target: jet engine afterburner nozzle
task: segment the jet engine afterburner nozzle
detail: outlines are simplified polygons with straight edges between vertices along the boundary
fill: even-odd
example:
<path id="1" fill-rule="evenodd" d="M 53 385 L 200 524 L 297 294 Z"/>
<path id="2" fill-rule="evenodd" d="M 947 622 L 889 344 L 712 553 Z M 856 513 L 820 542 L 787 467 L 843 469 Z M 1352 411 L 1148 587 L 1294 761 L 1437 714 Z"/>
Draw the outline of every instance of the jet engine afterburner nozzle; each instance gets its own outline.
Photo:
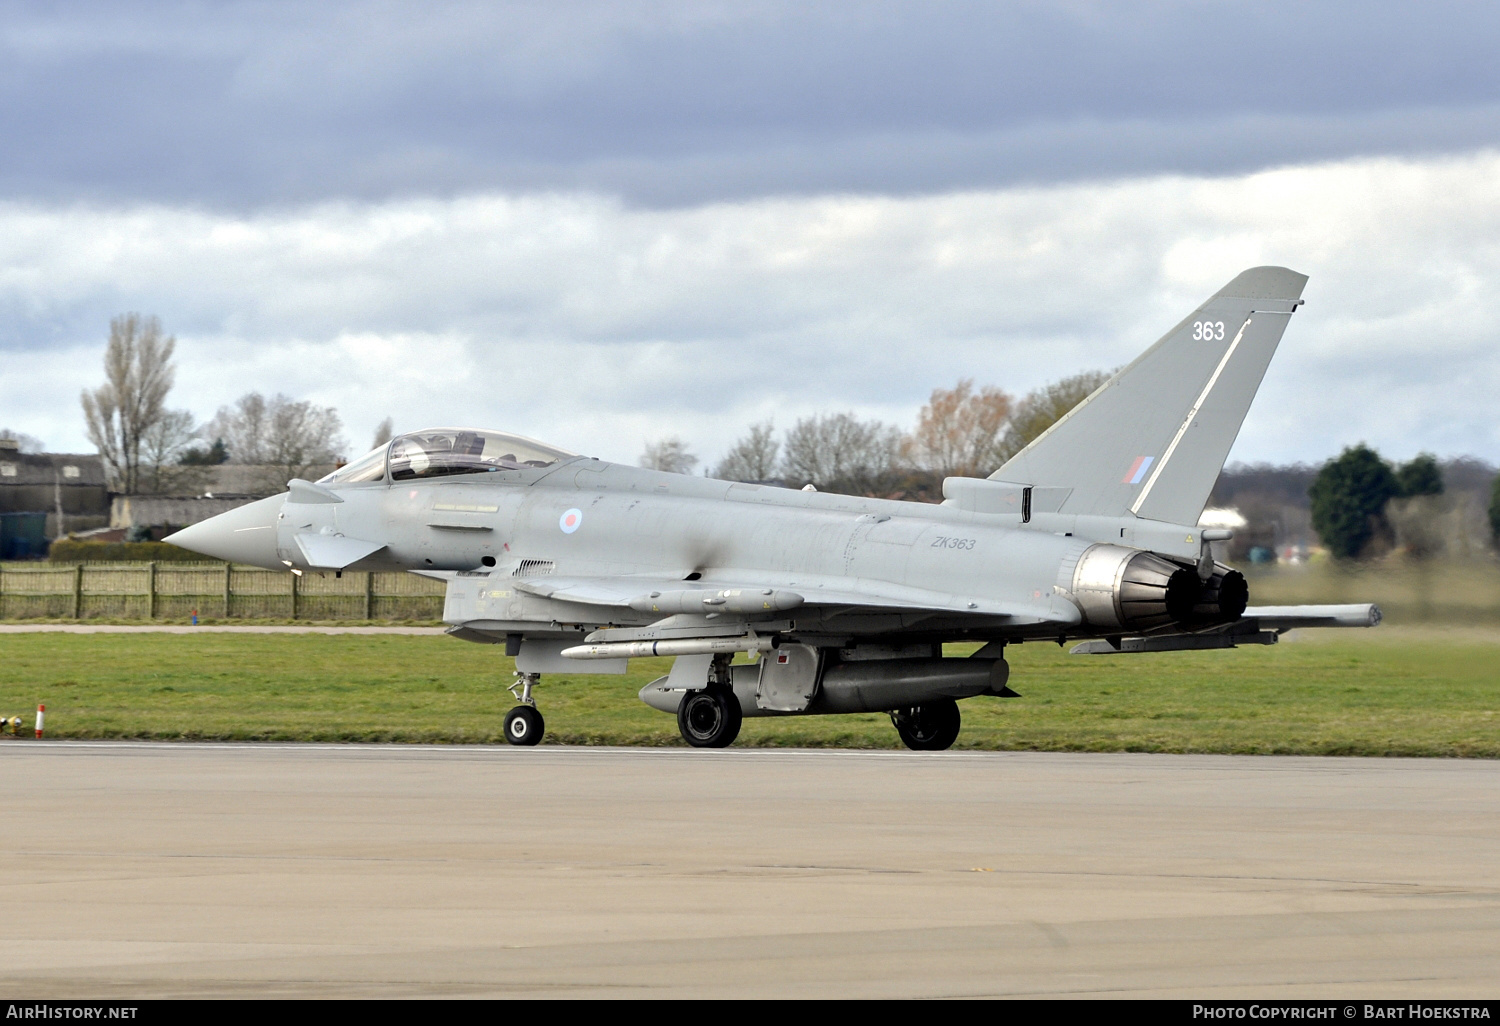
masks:
<path id="1" fill-rule="evenodd" d="M 1150 552 L 1111 544 L 1098 544 L 1087 549 L 1080 558 L 1073 576 L 1073 593 L 1087 623 L 1100 628 L 1142 630 L 1191 620 L 1203 587 L 1196 572 Z"/>
<path id="2" fill-rule="evenodd" d="M 1203 585 L 1192 611 L 1192 623 L 1199 626 L 1229 623 L 1239 619 L 1243 616 L 1249 600 L 1249 590 L 1247 581 L 1241 573 L 1221 564 L 1215 563 L 1214 572 Z"/>

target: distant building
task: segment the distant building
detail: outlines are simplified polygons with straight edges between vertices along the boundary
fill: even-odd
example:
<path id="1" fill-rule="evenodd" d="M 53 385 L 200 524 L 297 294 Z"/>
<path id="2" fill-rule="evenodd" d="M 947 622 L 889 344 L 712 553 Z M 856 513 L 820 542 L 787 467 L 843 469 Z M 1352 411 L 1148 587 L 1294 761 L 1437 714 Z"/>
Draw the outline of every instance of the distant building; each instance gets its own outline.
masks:
<path id="1" fill-rule="evenodd" d="M 121 495 L 110 492 L 102 457 L 92 454 L 21 453 L 17 440 L 0 436 L 0 559 L 45 558 L 51 541 L 68 534 L 105 538 L 157 538 L 254 500 L 286 490 L 286 470 L 269 466 L 231 464 L 186 468 L 192 473 L 178 485 L 193 489 L 194 494 L 148 495 Z M 306 476 L 314 480 L 336 469 L 333 464 L 309 468 Z"/>
<path id="2" fill-rule="evenodd" d="M 202 521 L 257 499 L 282 492 L 286 487 L 286 472 L 280 468 L 254 465 L 223 464 L 193 469 L 201 473 L 204 490 L 197 495 L 114 495 L 109 511 L 108 526 L 113 531 L 125 531 L 137 537 L 148 536 L 156 540 L 176 530 Z M 335 465 L 309 468 L 307 477 L 315 479 L 336 469 Z"/>
<path id="3" fill-rule="evenodd" d="M 198 496 L 135 495 L 131 496 L 115 495 L 112 499 L 109 521 L 109 528 L 149 532 L 152 537 L 203 521 L 261 497 L 253 494 L 212 495 Z"/>
<path id="4" fill-rule="evenodd" d="M 27 539 L 34 539 L 36 518 L 41 516 L 42 534 L 48 541 L 72 531 L 101 527 L 109 523 L 110 495 L 101 456 L 88 454 L 22 453 L 14 439 L 0 438 L 0 514 L 7 515 L 8 527 L 15 528 L 24 521 L 28 525 L 23 533 Z M 28 540 L 25 553 L 13 551 L 0 558 L 24 558 L 45 556 L 45 548 L 34 553 L 35 540 Z M 14 518 L 11 514 L 32 514 L 25 518 Z"/>

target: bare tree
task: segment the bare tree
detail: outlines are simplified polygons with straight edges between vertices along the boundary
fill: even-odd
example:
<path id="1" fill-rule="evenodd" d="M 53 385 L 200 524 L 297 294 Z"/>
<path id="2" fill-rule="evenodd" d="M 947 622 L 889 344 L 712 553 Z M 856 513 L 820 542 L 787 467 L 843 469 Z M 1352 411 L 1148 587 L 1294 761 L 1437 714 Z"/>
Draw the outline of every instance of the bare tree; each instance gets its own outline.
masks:
<path id="1" fill-rule="evenodd" d="M 240 397 L 232 407 L 222 407 L 206 427 L 204 433 L 223 440 L 229 455 L 227 462 L 244 465 L 255 465 L 264 463 L 266 447 L 265 443 L 267 412 L 265 399 L 259 392 L 251 392 Z"/>
<path id="2" fill-rule="evenodd" d="M 388 443 L 393 436 L 393 419 L 388 416 L 378 425 L 371 444 L 371 450 L 378 448 Z"/>
<path id="3" fill-rule="evenodd" d="M 879 494 L 887 491 L 902 468 L 903 439 L 899 431 L 876 420 L 860 421 L 852 412 L 827 416 L 816 416 L 802 419 L 787 433 L 783 447 L 782 474 L 788 485 L 795 487 L 812 484 L 820 490 L 862 494 Z"/>
<path id="4" fill-rule="evenodd" d="M 1112 372 L 1088 371 L 1057 381 L 1031 392 L 1015 406 L 997 454 L 998 462 L 1003 463 L 1033 441 L 1112 377 Z"/>
<path id="5" fill-rule="evenodd" d="M 308 401 L 296 401 L 279 393 L 267 401 L 260 393 L 252 392 L 243 396 L 231 407 L 222 407 L 204 431 L 205 436 L 222 438 L 228 450 L 230 463 L 264 466 L 267 471 L 261 484 L 268 488 L 280 488 L 291 478 L 304 477 L 315 467 L 334 463 L 346 443 L 340 434 L 342 426 L 335 408 L 316 406 Z"/>
<path id="6" fill-rule="evenodd" d="M 45 447 L 44 443 L 39 439 L 23 432 L 16 431 L 8 427 L 0 429 L 0 442 L 10 443 L 12 444 L 0 444 L 0 448 L 10 449 L 24 453 L 38 453 L 44 451 Z"/>
<path id="7" fill-rule="evenodd" d="M 185 462 L 198 435 L 192 414 L 186 410 L 166 410 L 143 435 L 138 480 L 138 490 L 149 495 L 199 491 L 208 481 L 208 472 L 200 462 Z"/>
<path id="8" fill-rule="evenodd" d="M 770 480 L 776 472 L 780 444 L 774 437 L 774 425 L 770 420 L 753 425 L 747 435 L 738 440 L 715 469 L 712 476 L 721 480 L 754 482 Z"/>
<path id="9" fill-rule="evenodd" d="M 917 425 L 910 438 L 910 453 L 917 466 L 942 476 L 985 476 L 1001 464 L 1001 439 L 1011 408 L 1011 397 L 995 386 L 986 386 L 975 392 L 972 379 L 961 379 L 953 389 L 935 389 L 919 415 Z"/>
<path id="10" fill-rule="evenodd" d="M 81 397 L 88 435 L 103 458 L 113 487 L 128 495 L 138 491 L 143 439 L 165 413 L 165 400 L 174 382 L 175 370 L 172 361 L 176 339 L 162 336 L 159 320 L 130 313 L 112 319 L 105 357 L 105 384 L 94 390 L 85 389 Z"/>
<path id="11" fill-rule="evenodd" d="M 639 464 L 646 468 L 673 473 L 690 474 L 699 462 L 698 457 L 689 452 L 685 443 L 676 435 L 654 442 L 647 442 Z"/>

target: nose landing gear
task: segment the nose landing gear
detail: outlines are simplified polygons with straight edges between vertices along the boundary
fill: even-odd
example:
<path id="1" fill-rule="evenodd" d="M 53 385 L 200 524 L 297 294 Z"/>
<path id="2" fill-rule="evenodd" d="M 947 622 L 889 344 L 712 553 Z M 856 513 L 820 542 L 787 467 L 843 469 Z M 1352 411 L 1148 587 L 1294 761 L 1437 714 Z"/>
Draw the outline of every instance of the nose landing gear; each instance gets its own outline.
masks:
<path id="1" fill-rule="evenodd" d="M 540 674 L 516 671 L 517 681 L 508 688 L 519 704 L 505 715 L 503 726 L 505 738 L 508 743 L 519 746 L 535 746 L 541 742 L 545 729 L 544 718 L 537 709 L 532 694 L 532 687 L 540 681 Z"/>

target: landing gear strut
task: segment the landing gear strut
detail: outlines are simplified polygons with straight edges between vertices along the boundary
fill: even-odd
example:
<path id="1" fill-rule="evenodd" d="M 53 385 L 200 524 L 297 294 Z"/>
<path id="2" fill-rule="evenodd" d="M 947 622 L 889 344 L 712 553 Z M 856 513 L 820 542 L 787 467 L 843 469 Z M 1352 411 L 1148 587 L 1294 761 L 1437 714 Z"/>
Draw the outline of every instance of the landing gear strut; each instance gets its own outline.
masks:
<path id="1" fill-rule="evenodd" d="M 503 726 L 506 741 L 512 745 L 531 746 L 539 744 L 544 734 L 545 724 L 532 696 L 532 687 L 540 681 L 540 674 L 516 671 L 517 682 L 508 688 L 520 704 L 506 714 Z"/>
<path id="2" fill-rule="evenodd" d="M 960 731 L 961 715 L 956 702 L 952 699 L 937 699 L 915 706 L 893 710 L 890 715 L 900 738 L 909 749 L 920 751 L 939 751 L 948 749 L 955 741 Z"/>
<path id="3" fill-rule="evenodd" d="M 729 746 L 738 735 L 742 724 L 742 710 L 733 690 L 729 667 L 731 656 L 721 655 L 714 658 L 707 687 L 701 690 L 686 692 L 679 706 L 677 716 L 680 733 L 689 746 L 700 748 L 720 748 Z"/>

